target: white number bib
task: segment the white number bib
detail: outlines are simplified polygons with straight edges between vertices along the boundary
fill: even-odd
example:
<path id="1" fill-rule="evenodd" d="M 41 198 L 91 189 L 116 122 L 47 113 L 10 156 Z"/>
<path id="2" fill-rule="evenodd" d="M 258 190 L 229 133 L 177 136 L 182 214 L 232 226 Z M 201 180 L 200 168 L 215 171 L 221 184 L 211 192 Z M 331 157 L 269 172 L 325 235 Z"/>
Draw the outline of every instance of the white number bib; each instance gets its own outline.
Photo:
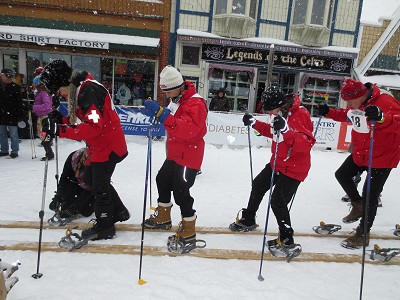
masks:
<path id="1" fill-rule="evenodd" d="M 365 114 L 363 111 L 356 109 L 354 110 L 349 110 L 347 113 L 347 117 L 349 118 L 353 125 L 352 126 L 354 131 L 361 133 L 368 133 L 369 131 L 369 127 L 367 123 L 367 117 L 366 119 Z"/>

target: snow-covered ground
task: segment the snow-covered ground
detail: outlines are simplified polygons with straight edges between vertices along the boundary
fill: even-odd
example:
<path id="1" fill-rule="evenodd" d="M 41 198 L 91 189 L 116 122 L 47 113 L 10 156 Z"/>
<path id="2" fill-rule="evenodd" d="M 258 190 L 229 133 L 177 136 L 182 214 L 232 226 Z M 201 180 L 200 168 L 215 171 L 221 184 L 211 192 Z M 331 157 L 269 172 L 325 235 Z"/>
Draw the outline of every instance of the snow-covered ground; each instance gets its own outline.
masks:
<path id="1" fill-rule="evenodd" d="M 144 285 L 138 285 L 139 265 L 139 255 L 118 255 L 42 252 L 40 270 L 43 275 L 42 279 L 34 279 L 30 276 L 36 272 L 37 252 L 27 251 L 1 251 L 0 257 L 9 263 L 18 259 L 23 263 L 16 274 L 20 280 L 10 293 L 7 300 L 38 299 L 97 299 L 205 299 L 359 299 L 361 264 L 286 262 L 264 261 L 262 273 L 266 281 L 260 282 L 257 278 L 261 261 L 241 260 L 220 260 L 189 257 L 143 256 L 142 278 L 148 282 Z M 237 149 L 207 145 L 202 171 L 192 189 L 198 216 L 198 226 L 227 226 L 234 220 L 239 209 L 246 206 L 250 188 L 249 148 Z M 291 212 L 294 231 L 311 233 L 313 226 L 318 225 L 320 221 L 341 224 L 344 231 L 350 231 L 355 225 L 342 224 L 340 219 L 348 213 L 348 206 L 340 201 L 343 193 L 333 174 L 348 154 L 312 149 L 312 168 L 306 181 L 300 185 Z M 38 160 L 44 153 L 43 148 L 36 147 L 38 159 L 32 159 L 30 141 L 22 140 L 20 154 L 17 159 L 0 158 L 0 184 L 2 193 L 0 203 L 0 220 L 39 220 L 38 213 L 41 208 L 44 164 Z M 147 141 L 146 137 L 128 137 L 129 156 L 118 166 L 113 177 L 113 183 L 132 215 L 128 223 L 140 224 L 142 216 Z M 400 289 L 398 282 L 399 266 L 365 264 L 363 299 L 399 299 Z M 372 233 L 393 236 L 391 230 L 399 220 L 398 184 L 400 180 L 399 170 L 395 169 L 388 180 L 383 193 L 383 207 L 379 208 Z M 198 239 L 206 239 L 208 248 L 256 250 L 261 251 L 262 235 L 199 235 Z M 296 242 L 301 244 L 305 252 L 360 254 L 361 250 L 353 251 L 340 247 L 340 238 L 314 238 L 296 237 Z M 0 229 L 0 245 L 26 241 L 38 241 L 39 230 Z M 153 180 L 152 185 L 153 203 L 156 202 L 157 193 L 154 178 L 165 157 L 165 142 L 153 142 Z M 47 188 L 45 220 L 52 215 L 47 207 L 56 187 L 56 161 L 50 161 Z M 270 149 L 252 147 L 254 175 L 258 173 L 270 158 Z M 64 161 L 70 152 L 82 147 L 83 143 L 59 139 L 59 169 L 61 173 Z M 98 242 L 131 245 L 140 245 L 140 232 L 118 232 L 115 240 Z M 164 246 L 169 233 L 145 232 L 144 245 Z M 64 234 L 64 230 L 51 230 L 43 231 L 43 242 L 58 242 Z M 264 230 L 268 193 L 258 213 L 259 230 Z M 394 240 L 371 240 L 369 250 L 375 242 L 382 247 L 400 247 L 400 239 Z M 180 221 L 179 209 L 175 204 L 172 215 L 174 226 Z M 268 232 L 277 232 L 275 218 L 271 212 Z"/>

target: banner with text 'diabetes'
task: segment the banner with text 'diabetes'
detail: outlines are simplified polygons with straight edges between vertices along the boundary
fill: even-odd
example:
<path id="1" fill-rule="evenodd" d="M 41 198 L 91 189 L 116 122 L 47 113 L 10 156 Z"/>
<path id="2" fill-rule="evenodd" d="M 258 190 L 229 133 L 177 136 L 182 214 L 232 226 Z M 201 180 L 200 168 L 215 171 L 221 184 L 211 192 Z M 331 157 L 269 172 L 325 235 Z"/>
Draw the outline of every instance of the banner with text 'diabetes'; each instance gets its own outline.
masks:
<path id="1" fill-rule="evenodd" d="M 248 146 L 248 139 L 247 126 L 244 126 L 242 119 L 244 114 L 237 114 L 218 112 L 209 112 L 207 122 L 207 133 L 205 137 L 206 143 L 219 145 L 242 146 Z M 261 136 L 257 136 L 253 129 L 250 126 L 250 137 L 252 146 L 271 146 L 271 139 Z M 253 115 L 257 120 L 270 123 L 270 115 Z"/>

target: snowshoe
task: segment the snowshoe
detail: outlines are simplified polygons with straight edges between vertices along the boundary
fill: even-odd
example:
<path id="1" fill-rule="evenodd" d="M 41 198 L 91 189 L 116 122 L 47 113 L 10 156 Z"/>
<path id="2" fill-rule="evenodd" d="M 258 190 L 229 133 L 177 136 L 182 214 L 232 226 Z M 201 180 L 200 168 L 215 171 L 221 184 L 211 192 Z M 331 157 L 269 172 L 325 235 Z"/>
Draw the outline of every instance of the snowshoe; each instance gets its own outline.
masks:
<path id="1" fill-rule="evenodd" d="M 185 254 L 197 248 L 205 248 L 207 243 L 203 240 L 193 239 L 186 239 L 181 237 L 177 234 L 168 237 L 168 244 L 167 242 L 168 251 L 171 252 L 181 254 Z"/>
<path id="2" fill-rule="evenodd" d="M 0 265 L 2 270 L 0 271 L 4 271 L 4 278 L 7 279 L 11 277 L 19 268 L 19 267 L 21 264 L 22 263 L 18 260 L 12 264 L 6 263 L 0 259 Z"/>
<path id="3" fill-rule="evenodd" d="M 371 250 L 370 258 L 373 260 L 381 261 L 383 262 L 391 260 L 394 257 L 399 254 L 400 254 L 400 248 L 380 248 L 376 243 L 373 250 Z"/>
<path id="4" fill-rule="evenodd" d="M 72 251 L 80 248 L 87 244 L 90 239 L 88 238 L 82 238 L 79 234 L 75 233 L 73 233 L 71 229 L 67 229 L 66 232 L 66 236 L 62 237 L 59 243 L 59 247 Z"/>
<path id="5" fill-rule="evenodd" d="M 286 244 L 285 241 L 281 242 L 280 239 L 273 239 L 275 240 L 271 240 L 267 241 L 267 245 L 270 252 L 273 256 L 278 257 L 284 257 L 288 258 L 287 262 L 290 262 L 293 258 L 298 256 L 301 252 L 302 248 L 300 244 Z"/>
<path id="6" fill-rule="evenodd" d="M 19 278 L 17 277 L 11 277 L 7 279 L 5 279 L 5 286 L 8 293 L 12 288 L 19 280 Z"/>
<path id="7" fill-rule="evenodd" d="M 365 246 L 369 246 L 370 235 L 368 232 L 366 236 L 364 236 L 362 227 L 358 226 L 354 235 L 347 238 L 341 242 L 341 246 L 348 249 L 353 249 L 351 250 L 362 248 L 364 245 L 364 240 L 365 242 Z"/>
<path id="8" fill-rule="evenodd" d="M 394 235 L 398 236 L 399 238 L 400 236 L 400 224 L 396 224 L 395 227 L 394 231 Z"/>
<path id="9" fill-rule="evenodd" d="M 234 232 L 244 232 L 255 231 L 258 226 L 259 225 L 255 223 L 255 216 L 250 216 L 250 215 L 247 210 L 244 208 L 238 211 L 235 222 L 229 225 L 229 229 Z M 242 215 L 240 219 L 239 216 L 242 211 Z"/>
<path id="10" fill-rule="evenodd" d="M 331 234 L 337 231 L 341 230 L 342 227 L 340 225 L 332 224 L 326 224 L 325 222 L 321 221 L 319 226 L 315 226 L 312 228 L 316 233 L 324 235 Z"/>
<path id="11" fill-rule="evenodd" d="M 48 220 L 48 224 L 51 226 L 64 226 L 66 225 L 74 220 L 78 219 L 82 216 L 78 213 L 74 214 L 69 214 L 58 212 L 57 212 L 49 219 Z"/>

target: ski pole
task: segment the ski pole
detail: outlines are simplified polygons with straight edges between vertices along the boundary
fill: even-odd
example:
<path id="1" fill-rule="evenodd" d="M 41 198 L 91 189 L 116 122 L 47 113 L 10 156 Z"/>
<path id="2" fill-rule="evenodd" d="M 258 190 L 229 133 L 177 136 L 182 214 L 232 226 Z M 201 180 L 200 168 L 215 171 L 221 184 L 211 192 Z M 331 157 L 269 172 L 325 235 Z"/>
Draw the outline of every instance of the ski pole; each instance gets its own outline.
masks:
<path id="1" fill-rule="evenodd" d="M 28 118 L 29 116 L 28 122 L 30 126 L 30 133 L 31 145 L 32 159 L 36 158 L 36 154 L 34 142 L 34 136 L 33 123 L 31 110 L 29 110 L 28 113 Z"/>
<path id="2" fill-rule="evenodd" d="M 274 175 L 276 167 L 276 163 L 278 150 L 280 131 L 278 131 L 276 135 L 276 140 L 275 151 L 274 155 L 273 166 L 271 169 L 272 172 L 271 177 L 269 193 L 268 207 L 267 208 L 266 219 L 264 231 L 263 241 L 261 257 L 260 262 L 260 267 L 258 277 L 259 282 L 264 280 L 264 278 L 261 273 L 262 271 L 263 261 L 265 249 L 267 230 L 269 216 L 271 204 L 272 193 L 272 189 L 274 185 Z"/>
<path id="3" fill-rule="evenodd" d="M 57 185 L 56 186 L 58 190 L 59 180 L 59 169 L 58 164 L 59 160 L 58 153 L 58 137 L 59 136 L 55 135 L 55 150 L 56 166 L 56 172 L 55 177 Z M 57 126 L 57 123 L 54 125 Z"/>
<path id="4" fill-rule="evenodd" d="M 364 221 L 363 228 L 364 236 L 363 243 L 362 266 L 361 270 L 360 287 L 359 299 L 362 300 L 363 284 L 364 279 L 365 259 L 366 244 L 367 234 L 367 230 L 368 216 L 370 196 L 371 183 L 372 163 L 373 144 L 374 138 L 375 121 L 373 120 L 371 121 L 370 130 L 370 137 L 369 154 L 368 169 L 367 178 L 366 199 L 364 211 Z"/>
<path id="5" fill-rule="evenodd" d="M 146 212 L 146 203 L 147 199 L 148 183 L 149 177 L 150 161 L 149 157 L 151 152 L 151 134 L 152 126 L 150 122 L 150 125 L 148 129 L 148 135 L 149 137 L 147 151 L 146 170 L 145 179 L 144 192 L 143 211 L 142 220 L 141 241 L 140 254 L 139 275 L 138 284 L 141 285 L 146 284 L 147 282 L 141 278 L 142 264 L 143 257 L 144 235 L 144 227 Z"/>
<path id="6" fill-rule="evenodd" d="M 318 121 L 313 135 L 315 139 L 318 131 L 319 125 L 320 127 L 321 120 L 323 116 L 321 115 L 318 120 Z M 325 100 L 323 102 L 325 106 L 327 104 Z"/>
<path id="7" fill-rule="evenodd" d="M 153 127 L 151 123 L 150 124 L 149 131 L 148 136 L 149 134 L 149 152 L 148 156 L 149 164 L 149 197 L 150 209 L 154 211 L 155 211 L 155 208 L 152 203 L 152 131 Z"/>
<path id="8" fill-rule="evenodd" d="M 252 185 L 253 181 L 253 174 L 252 159 L 251 142 L 250 125 L 247 126 L 248 140 L 249 151 L 250 165 L 251 182 Z M 247 115 L 249 114 L 247 113 L 246 113 Z"/>
<path id="9" fill-rule="evenodd" d="M 39 236 L 38 251 L 37 265 L 37 269 L 36 273 L 32 275 L 33 279 L 37 279 L 41 278 L 43 274 L 39 272 L 40 260 L 41 250 L 42 234 L 43 230 L 43 226 L 44 210 L 45 204 L 46 190 L 47 182 L 48 162 L 48 158 L 46 154 L 45 164 L 44 175 L 43 187 L 42 196 L 41 211 L 39 212 L 40 224 Z"/>

